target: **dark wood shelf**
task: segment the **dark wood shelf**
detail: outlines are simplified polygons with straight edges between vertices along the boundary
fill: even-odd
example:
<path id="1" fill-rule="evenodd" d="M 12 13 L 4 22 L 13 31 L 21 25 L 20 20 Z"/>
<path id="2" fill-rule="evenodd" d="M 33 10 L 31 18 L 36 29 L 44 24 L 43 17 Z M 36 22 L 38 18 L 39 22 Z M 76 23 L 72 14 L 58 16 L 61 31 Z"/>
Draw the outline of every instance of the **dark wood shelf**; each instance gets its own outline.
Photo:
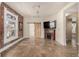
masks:
<path id="1" fill-rule="evenodd" d="M 50 39 L 51 41 L 51 39 L 54 40 L 55 40 L 55 29 L 44 29 L 44 33 L 45 37 L 44 35 L 45 39 Z"/>

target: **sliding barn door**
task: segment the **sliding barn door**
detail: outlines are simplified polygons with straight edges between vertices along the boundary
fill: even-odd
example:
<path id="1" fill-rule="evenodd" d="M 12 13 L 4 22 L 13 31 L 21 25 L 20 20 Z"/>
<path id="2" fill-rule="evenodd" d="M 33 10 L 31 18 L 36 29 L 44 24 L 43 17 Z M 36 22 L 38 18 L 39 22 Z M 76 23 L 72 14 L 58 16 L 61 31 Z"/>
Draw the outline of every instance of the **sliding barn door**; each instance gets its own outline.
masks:
<path id="1" fill-rule="evenodd" d="M 35 38 L 41 38 L 41 23 L 35 23 Z"/>

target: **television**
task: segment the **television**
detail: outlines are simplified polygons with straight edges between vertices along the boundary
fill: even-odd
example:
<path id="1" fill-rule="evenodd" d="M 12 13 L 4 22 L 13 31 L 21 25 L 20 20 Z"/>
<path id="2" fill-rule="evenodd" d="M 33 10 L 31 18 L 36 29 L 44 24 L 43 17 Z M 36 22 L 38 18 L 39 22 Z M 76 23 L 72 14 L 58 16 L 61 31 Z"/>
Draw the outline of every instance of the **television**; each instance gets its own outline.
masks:
<path id="1" fill-rule="evenodd" d="M 52 29 L 56 28 L 56 21 L 50 21 L 50 28 Z"/>
<path id="2" fill-rule="evenodd" d="M 56 21 L 48 21 L 43 23 L 45 29 L 55 29 L 56 27 Z"/>
<path id="3" fill-rule="evenodd" d="M 45 29 L 51 28 L 50 27 L 50 22 L 48 21 L 43 23 Z"/>

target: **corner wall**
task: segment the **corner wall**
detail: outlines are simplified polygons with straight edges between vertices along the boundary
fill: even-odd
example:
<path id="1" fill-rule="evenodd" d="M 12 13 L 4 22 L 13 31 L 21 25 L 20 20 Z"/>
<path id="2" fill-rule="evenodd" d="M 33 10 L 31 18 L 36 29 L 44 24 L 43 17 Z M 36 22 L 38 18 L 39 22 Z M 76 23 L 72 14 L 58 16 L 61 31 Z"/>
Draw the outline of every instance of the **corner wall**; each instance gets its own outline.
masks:
<path id="1" fill-rule="evenodd" d="M 66 24 L 65 11 L 66 10 L 75 4 L 77 3 L 70 3 L 63 8 L 55 15 L 53 16 L 56 16 L 51 19 L 56 19 L 56 41 L 60 44 L 64 46 L 66 46 Z"/>
<path id="2" fill-rule="evenodd" d="M 57 21 L 56 34 L 56 41 L 62 45 L 65 46 L 66 44 L 66 37 L 65 30 L 66 32 L 65 26 L 66 22 L 65 24 L 64 15 L 64 10 L 60 10 L 62 11 L 58 12 L 57 17 Z"/>

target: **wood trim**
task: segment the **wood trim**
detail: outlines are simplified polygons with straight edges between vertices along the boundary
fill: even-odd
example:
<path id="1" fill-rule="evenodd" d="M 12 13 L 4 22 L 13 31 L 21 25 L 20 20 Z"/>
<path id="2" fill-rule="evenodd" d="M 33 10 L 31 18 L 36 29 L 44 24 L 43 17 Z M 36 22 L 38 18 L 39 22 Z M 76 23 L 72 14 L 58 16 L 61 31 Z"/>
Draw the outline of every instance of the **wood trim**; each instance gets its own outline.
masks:
<path id="1" fill-rule="evenodd" d="M 5 44 L 4 46 L 6 46 L 10 44 L 19 39 L 19 38 L 16 39 L 11 41 Z"/>
<path id="2" fill-rule="evenodd" d="M 27 24 L 41 24 L 41 22 L 27 22 Z"/>
<path id="3" fill-rule="evenodd" d="M 19 21 L 18 26 L 18 35 L 20 38 L 23 37 L 23 17 L 21 16 L 20 15 L 18 21 L 19 19 L 18 23 Z"/>
<path id="4" fill-rule="evenodd" d="M 4 39 L 3 41 L 4 35 L 4 15 L 3 17 L 4 13 L 4 9 L 1 5 L 0 8 L 0 48 L 4 47 L 3 46 L 3 45 Z"/>
<path id="5" fill-rule="evenodd" d="M 16 43 L 12 46 L 8 48 L 8 49 L 1 52 L 1 57 L 5 57 L 5 53 L 13 48 L 24 40 L 28 40 L 28 38 L 23 38 L 23 39 Z"/>
<path id="6" fill-rule="evenodd" d="M 5 3 L 3 1 L 1 4 L 2 7 L 5 7 L 10 11 L 18 15 L 23 16 L 21 15 L 12 8 Z"/>

